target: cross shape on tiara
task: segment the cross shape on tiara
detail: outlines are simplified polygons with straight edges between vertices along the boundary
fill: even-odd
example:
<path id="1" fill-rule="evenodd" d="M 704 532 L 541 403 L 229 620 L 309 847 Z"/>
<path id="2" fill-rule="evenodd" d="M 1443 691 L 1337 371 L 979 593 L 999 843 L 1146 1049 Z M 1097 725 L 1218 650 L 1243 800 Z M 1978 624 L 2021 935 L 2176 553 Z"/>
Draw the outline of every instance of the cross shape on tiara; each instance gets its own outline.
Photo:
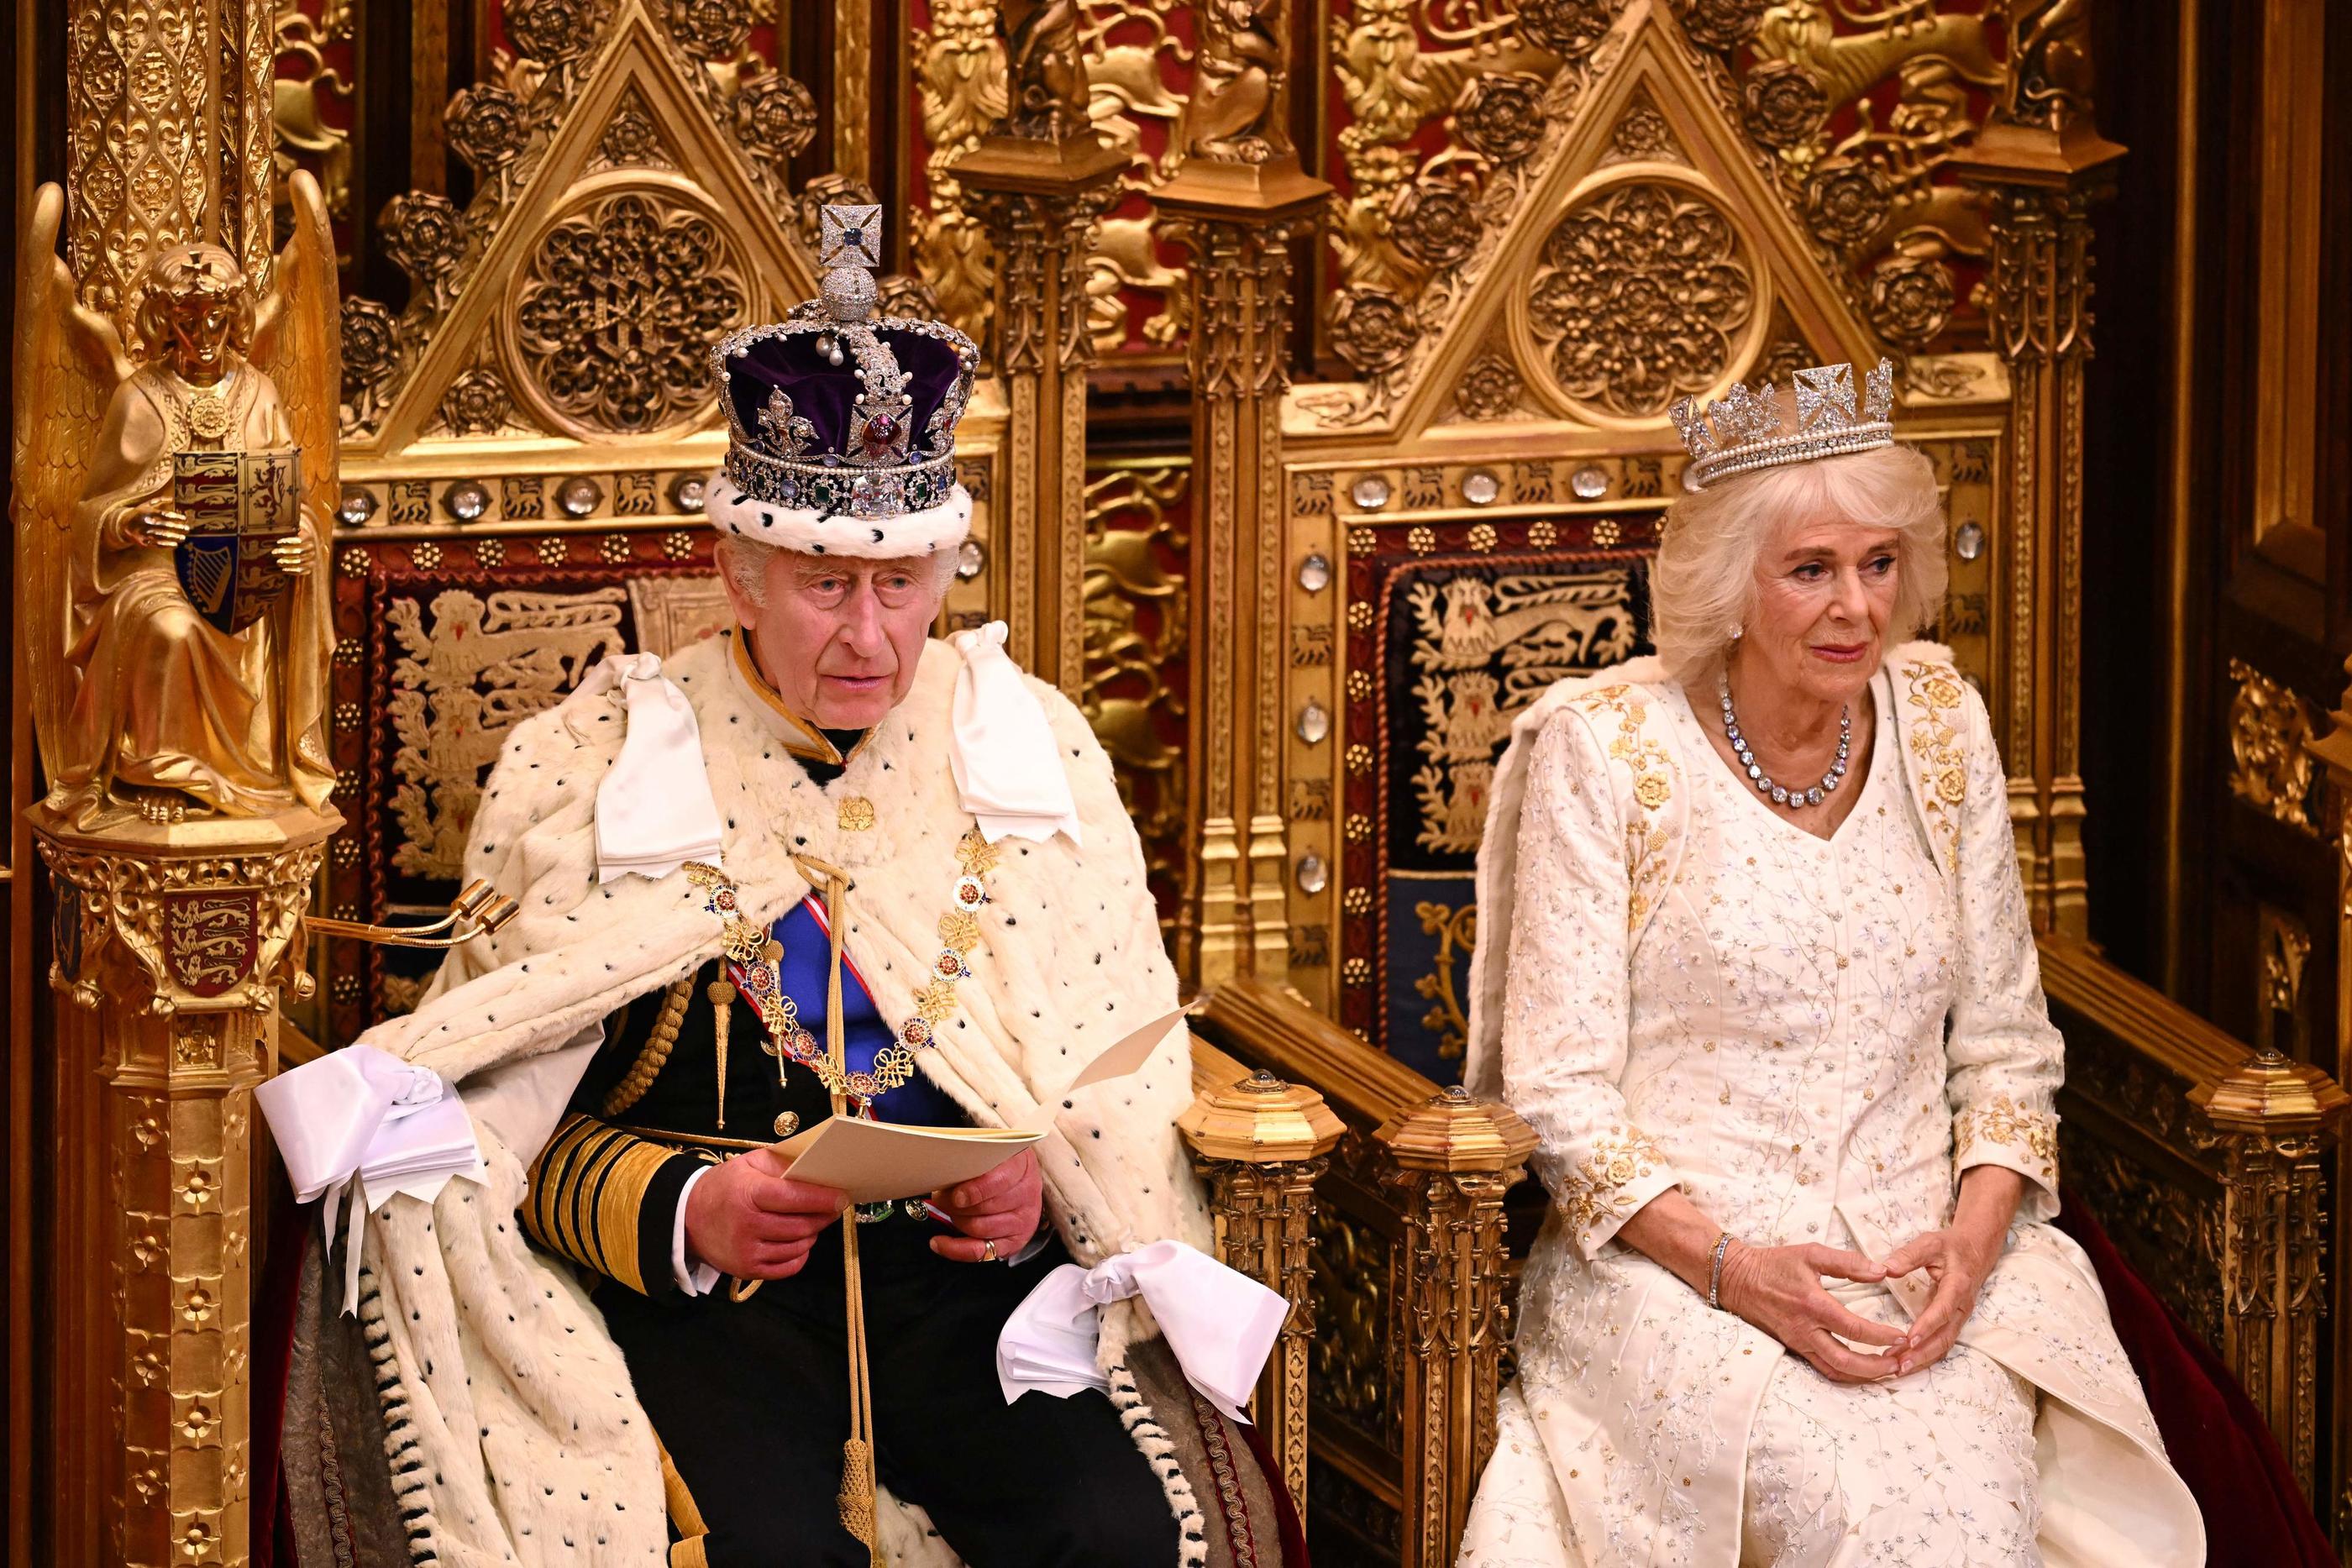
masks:
<path id="1" fill-rule="evenodd" d="M 822 210 L 818 263 L 826 268 L 853 265 L 877 271 L 882 265 L 879 248 L 881 206 L 877 205 L 827 204 Z"/>

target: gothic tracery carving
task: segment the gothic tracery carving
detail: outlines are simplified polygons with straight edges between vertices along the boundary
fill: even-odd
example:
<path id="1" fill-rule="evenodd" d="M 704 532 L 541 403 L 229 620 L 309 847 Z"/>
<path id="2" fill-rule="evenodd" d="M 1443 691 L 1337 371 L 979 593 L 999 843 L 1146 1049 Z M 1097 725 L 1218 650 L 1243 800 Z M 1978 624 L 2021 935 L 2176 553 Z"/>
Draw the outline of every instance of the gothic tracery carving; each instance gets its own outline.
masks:
<path id="1" fill-rule="evenodd" d="M 1548 349 L 1553 376 L 1569 398 L 1622 418 L 1655 418 L 1676 397 L 1717 385 L 1732 367 L 1735 350 L 1754 312 L 1757 287 L 1751 262 L 1731 220 L 1707 198 L 1689 190 L 1649 181 L 1606 189 L 1567 214 L 1549 235 L 1527 302 L 1528 320 Z"/>

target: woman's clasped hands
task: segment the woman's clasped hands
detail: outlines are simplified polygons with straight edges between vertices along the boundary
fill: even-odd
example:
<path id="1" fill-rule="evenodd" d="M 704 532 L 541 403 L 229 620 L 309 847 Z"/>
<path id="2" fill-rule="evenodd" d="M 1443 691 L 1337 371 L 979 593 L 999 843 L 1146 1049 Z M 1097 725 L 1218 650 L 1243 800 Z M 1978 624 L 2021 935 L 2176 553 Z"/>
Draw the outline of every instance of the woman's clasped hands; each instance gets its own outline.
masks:
<path id="1" fill-rule="evenodd" d="M 2000 1249 L 1997 1234 L 1989 1245 L 1971 1229 L 1957 1226 L 1923 1234 L 1875 1261 L 1856 1251 L 1817 1245 L 1750 1247 L 1734 1240 L 1726 1251 L 1718 1296 L 1725 1308 L 1768 1333 L 1833 1381 L 1854 1384 L 1904 1375 L 1933 1364 L 1951 1350 Z M 1822 1283 L 1823 1278 L 1874 1283 L 1895 1280 L 1922 1270 L 1932 1282 L 1932 1293 L 1907 1330 L 1874 1322 L 1845 1308 Z"/>

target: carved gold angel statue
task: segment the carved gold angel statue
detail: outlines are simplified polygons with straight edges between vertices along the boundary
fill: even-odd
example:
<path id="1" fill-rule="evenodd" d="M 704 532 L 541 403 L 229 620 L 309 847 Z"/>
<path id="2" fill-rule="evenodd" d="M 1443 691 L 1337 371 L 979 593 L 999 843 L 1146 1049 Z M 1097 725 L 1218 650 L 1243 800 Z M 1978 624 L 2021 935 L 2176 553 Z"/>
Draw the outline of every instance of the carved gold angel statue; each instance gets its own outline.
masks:
<path id="1" fill-rule="evenodd" d="M 192 813 L 252 817 L 324 806 L 335 778 L 322 736 L 331 636 L 322 570 L 334 485 L 341 351 L 332 239 L 316 182 L 299 172 L 291 181 L 296 229 L 262 300 L 228 251 L 208 244 L 173 245 L 151 258 L 126 309 L 140 364 L 128 361 L 113 320 L 79 304 L 55 246 L 65 204 L 56 185 L 42 187 L 19 267 L 16 390 L 19 425 L 14 497 L 20 589 L 48 807 L 85 831 L 132 818 L 171 822 Z M 206 539 L 190 513 L 197 494 L 226 497 L 226 536 Z M 301 494 L 270 497 L 299 467 Z"/>

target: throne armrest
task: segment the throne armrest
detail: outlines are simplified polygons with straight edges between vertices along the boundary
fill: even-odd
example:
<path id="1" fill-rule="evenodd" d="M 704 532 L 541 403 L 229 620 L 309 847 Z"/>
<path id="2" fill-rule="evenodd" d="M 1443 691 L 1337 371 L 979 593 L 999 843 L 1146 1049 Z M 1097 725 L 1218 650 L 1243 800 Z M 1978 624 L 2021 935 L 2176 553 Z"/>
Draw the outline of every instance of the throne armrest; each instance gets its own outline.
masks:
<path id="1" fill-rule="evenodd" d="M 1318 1302 L 1333 1320 L 1313 1350 L 1312 1444 L 1319 1494 L 1310 1507 L 1310 1531 L 1349 1534 L 1372 1556 L 1425 1568 L 1452 1563 L 1473 1492 L 1495 1442 L 1495 1409 L 1508 1326 L 1509 1267 L 1503 1197 L 1518 1179 L 1537 1139 L 1516 1113 L 1434 1082 L 1369 1046 L 1287 991 L 1247 977 L 1215 987 L 1194 1009 L 1196 1082 L 1212 1053 L 1224 1077 L 1256 1069 L 1248 1083 L 1312 1085 L 1346 1129 L 1303 1223 L 1312 1228 Z"/>
<path id="2" fill-rule="evenodd" d="M 1314 1213 L 1314 1187 L 1344 1129 L 1315 1089 L 1286 1083 L 1264 1069 L 1254 1071 L 1197 1037 L 1192 1050 L 1196 1096 L 1177 1124 L 1200 1174 L 1209 1182 L 1218 1258 L 1228 1266 L 1255 1277 L 1286 1298 L 1291 1309 L 1252 1402 L 1252 1416 L 1266 1435 L 1278 1469 L 1302 1521 L 1305 1517 L 1307 1436 L 1307 1364 L 1315 1328 L 1308 1256 Z"/>
<path id="3" fill-rule="evenodd" d="M 2242 1041 L 2122 970 L 2077 940 L 2048 933 L 2038 938 L 2044 989 L 2067 1043 L 2068 1082 L 2061 1098 L 2061 1148 L 2072 1190 L 2081 1192 L 2157 1292 L 2220 1353 L 2271 1428 L 2307 1497 L 2314 1494 L 2322 1396 L 2313 1374 L 2324 1344 L 2326 1174 L 2351 1097 L 2321 1068 Z"/>

